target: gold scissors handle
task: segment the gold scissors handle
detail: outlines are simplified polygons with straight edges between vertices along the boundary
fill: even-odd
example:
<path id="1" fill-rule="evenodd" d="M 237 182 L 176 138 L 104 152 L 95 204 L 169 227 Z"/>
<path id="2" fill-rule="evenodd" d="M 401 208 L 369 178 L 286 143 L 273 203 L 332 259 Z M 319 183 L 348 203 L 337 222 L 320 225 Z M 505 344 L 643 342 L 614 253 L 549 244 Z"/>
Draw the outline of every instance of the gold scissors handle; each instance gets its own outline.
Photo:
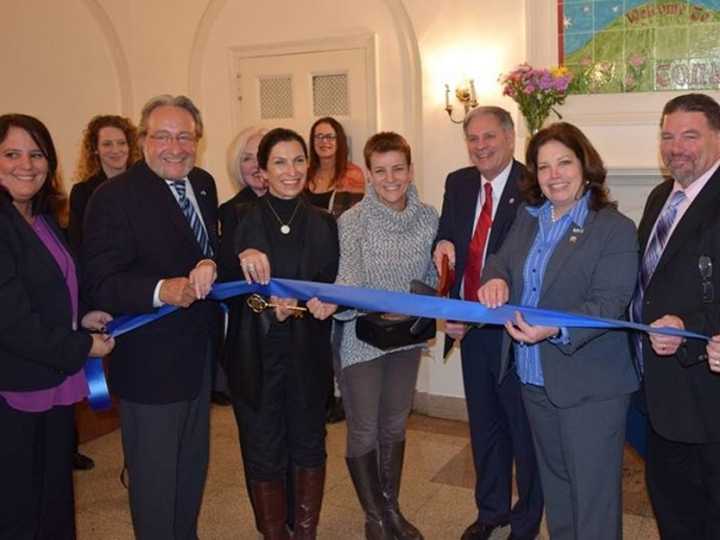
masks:
<path id="1" fill-rule="evenodd" d="M 255 293 L 251 295 L 247 298 L 246 302 L 252 311 L 258 314 L 267 309 L 279 307 L 278 305 L 269 302 L 260 295 Z M 286 306 L 286 309 L 292 310 L 295 317 L 302 317 L 307 310 L 307 307 L 290 306 Z"/>

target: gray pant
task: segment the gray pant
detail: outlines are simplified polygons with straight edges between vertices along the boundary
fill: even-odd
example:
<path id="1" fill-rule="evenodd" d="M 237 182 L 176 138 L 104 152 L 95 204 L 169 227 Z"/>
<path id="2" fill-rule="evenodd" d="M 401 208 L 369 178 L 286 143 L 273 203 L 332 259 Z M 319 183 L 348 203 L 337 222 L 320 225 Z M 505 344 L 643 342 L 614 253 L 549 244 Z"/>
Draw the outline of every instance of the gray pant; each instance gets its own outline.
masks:
<path id="1" fill-rule="evenodd" d="M 550 402 L 544 388 L 531 385 L 522 385 L 522 395 L 532 431 L 544 497 L 550 536 L 553 540 L 599 540 L 620 539 L 622 535 L 622 467 L 626 416 L 631 396 L 625 395 L 607 400 L 584 402 L 573 407 L 559 408 Z"/>
<path id="2" fill-rule="evenodd" d="M 352 365 L 342 370 L 340 381 L 347 421 L 347 458 L 360 457 L 382 445 L 386 445 L 404 440 L 407 420 L 412 404 L 413 395 L 416 383 L 421 352 L 420 347 L 409 350 L 391 352 L 369 361 Z"/>
<path id="3" fill-rule="evenodd" d="M 120 411 L 123 449 L 129 476 L 129 498 L 135 536 L 140 540 L 197 540 L 197 524 L 207 472 L 209 456 L 209 422 L 210 364 L 208 360 L 198 396 L 194 400 L 163 404 L 143 404 L 121 400 Z"/>

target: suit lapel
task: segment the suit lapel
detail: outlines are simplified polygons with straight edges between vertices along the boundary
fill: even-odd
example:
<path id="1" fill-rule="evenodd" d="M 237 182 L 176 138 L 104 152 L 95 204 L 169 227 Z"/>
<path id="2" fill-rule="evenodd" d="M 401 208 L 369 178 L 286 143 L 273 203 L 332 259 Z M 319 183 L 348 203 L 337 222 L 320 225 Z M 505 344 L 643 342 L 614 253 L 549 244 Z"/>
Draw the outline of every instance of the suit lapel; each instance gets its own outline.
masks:
<path id="1" fill-rule="evenodd" d="M 686 244 L 687 240 L 697 234 L 697 232 L 703 220 L 715 213 L 710 207 L 717 208 L 720 197 L 720 170 L 719 168 L 703 188 L 689 207 L 681 219 L 677 224 L 665 248 L 655 271 L 660 270 L 668 261 L 673 259 L 674 255 Z"/>
<path id="2" fill-rule="evenodd" d="M 512 269 L 512 277 L 513 283 L 523 283 L 523 274 L 526 260 L 536 236 L 538 228 L 538 220 L 532 216 L 523 208 L 517 215 L 518 225 L 520 228 L 519 240 L 517 245 L 517 249 L 513 249 L 513 252 L 520 255 L 517 260 L 513 260 Z M 519 304 L 522 296 L 522 287 L 512 288 L 517 291 L 517 296 L 511 299 L 513 304 Z"/>
<path id="3" fill-rule="evenodd" d="M 200 253 L 200 247 L 185 216 L 182 211 L 174 195 L 165 180 L 156 175 L 146 164 L 142 164 L 146 169 L 143 179 L 146 185 L 151 203 L 155 208 L 155 212 L 159 215 L 166 216 L 172 227 L 188 242 Z"/>
<path id="4" fill-rule="evenodd" d="M 19 235 L 21 236 L 23 245 L 31 248 L 33 266 L 51 274 L 54 281 L 63 284 L 63 289 L 67 294 L 67 300 L 66 305 L 70 311 L 71 302 L 70 293 L 67 287 L 64 275 L 58 263 L 53 255 L 34 230 L 25 220 L 18 211 L 12 208 L 13 215 Z M 71 253 L 63 236 L 54 219 L 44 214 L 43 218 L 56 240 L 64 247 L 68 254 Z M 76 275 L 77 273 L 77 263 L 76 265 Z M 36 219 L 40 219 L 39 215 Z"/>
<path id="5" fill-rule="evenodd" d="M 212 222 L 209 218 L 216 214 L 216 209 L 211 199 L 207 184 L 204 180 L 200 178 L 191 171 L 188 178 L 192 186 L 193 190 L 200 212 L 204 224 L 213 249 L 217 251 L 217 239 L 216 228 L 217 224 Z"/>
<path id="6" fill-rule="evenodd" d="M 591 229 L 595 218 L 597 214 L 593 211 L 589 211 L 583 227 L 578 227 L 575 223 L 571 223 L 570 226 L 558 243 L 548 263 L 543 279 L 541 294 L 541 299 L 559 276 L 564 275 L 563 269 L 571 255 L 583 249 L 584 244 L 589 236 L 588 230 Z"/>
<path id="7" fill-rule="evenodd" d="M 520 202 L 518 183 L 522 173 L 520 165 L 514 160 L 512 167 L 504 189 L 499 201 L 497 211 L 493 221 L 487 249 L 488 254 L 495 253 L 499 248 L 506 234 L 507 230 L 511 225 L 515 217 L 517 206 Z"/>
<path id="8" fill-rule="evenodd" d="M 479 171 L 473 168 L 470 173 L 466 187 L 461 195 L 459 214 L 456 222 L 461 224 L 463 228 L 461 238 L 465 239 L 463 245 L 463 249 L 467 250 L 471 240 L 475 223 L 475 217 L 477 206 L 478 197 L 481 187 L 481 177 Z"/>
<path id="9" fill-rule="evenodd" d="M 640 253 L 644 254 L 650 235 L 662 209 L 672 189 L 673 181 L 667 181 L 661 185 L 656 196 L 650 201 L 649 201 L 638 229 L 638 235 L 640 247 Z"/>

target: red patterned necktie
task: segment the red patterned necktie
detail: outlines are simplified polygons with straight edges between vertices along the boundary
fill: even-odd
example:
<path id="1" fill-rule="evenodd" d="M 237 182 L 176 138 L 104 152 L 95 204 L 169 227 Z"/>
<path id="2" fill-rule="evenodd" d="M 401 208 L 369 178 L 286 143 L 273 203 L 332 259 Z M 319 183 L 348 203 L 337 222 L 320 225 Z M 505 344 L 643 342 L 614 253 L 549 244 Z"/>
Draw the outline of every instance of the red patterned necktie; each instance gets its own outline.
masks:
<path id="1" fill-rule="evenodd" d="M 492 183 L 486 182 L 484 186 L 485 195 L 483 205 L 477 221 L 472 239 L 469 245 L 467 262 L 464 274 L 464 280 L 463 287 L 465 300 L 477 301 L 477 291 L 480 286 L 480 281 L 483 264 L 483 256 L 489 233 L 492 223 Z"/>

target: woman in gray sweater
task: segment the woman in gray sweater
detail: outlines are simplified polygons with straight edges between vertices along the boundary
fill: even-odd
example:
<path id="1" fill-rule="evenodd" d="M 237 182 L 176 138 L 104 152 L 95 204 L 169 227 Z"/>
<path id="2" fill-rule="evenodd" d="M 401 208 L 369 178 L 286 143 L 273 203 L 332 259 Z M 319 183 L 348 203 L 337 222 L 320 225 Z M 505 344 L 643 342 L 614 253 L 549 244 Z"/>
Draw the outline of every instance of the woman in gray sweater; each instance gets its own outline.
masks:
<path id="1" fill-rule="evenodd" d="M 341 374 L 340 383 L 345 403 L 348 430 L 346 460 L 359 500 L 366 514 L 366 539 L 422 539 L 421 533 L 400 514 L 398 499 L 405 444 L 406 421 L 411 408 L 423 343 L 390 350 L 381 350 L 358 339 L 355 332 L 357 312 L 349 309 L 335 315 L 336 321 L 346 321 L 335 326 L 342 334 L 340 353 Z M 346 285 L 407 292 L 412 279 L 434 282 L 436 277 L 431 258 L 431 248 L 438 224 L 436 209 L 421 202 L 414 186 L 410 147 L 403 137 L 393 132 L 383 132 L 370 137 L 365 146 L 364 153 L 371 187 L 362 201 L 342 215 L 338 222 L 340 241 L 340 267 L 336 283 Z M 306 304 L 316 317 L 325 318 L 335 313 L 337 306 L 312 299 Z"/>

